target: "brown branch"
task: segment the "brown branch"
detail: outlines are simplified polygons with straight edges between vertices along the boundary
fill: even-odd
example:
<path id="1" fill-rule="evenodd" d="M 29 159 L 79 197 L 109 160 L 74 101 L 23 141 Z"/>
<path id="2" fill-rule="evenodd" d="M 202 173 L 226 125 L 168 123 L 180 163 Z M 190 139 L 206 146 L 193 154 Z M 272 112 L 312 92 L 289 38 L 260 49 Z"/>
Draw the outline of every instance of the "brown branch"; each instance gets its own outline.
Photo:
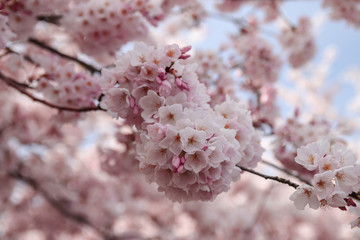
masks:
<path id="1" fill-rule="evenodd" d="M 299 184 L 294 183 L 289 180 L 276 176 L 271 176 L 260 173 L 254 170 L 237 165 L 235 166 L 239 167 L 242 170 L 246 172 L 248 172 L 261 177 L 267 180 L 268 179 L 279 182 L 285 184 L 286 184 L 296 189 L 299 187 Z"/>
<path id="2" fill-rule="evenodd" d="M 13 79 L 9 77 L 6 76 L 0 72 L 0 79 L 4 82 L 9 86 L 15 89 L 28 97 L 34 101 L 37 102 L 41 103 L 49 107 L 57 109 L 63 111 L 82 112 L 95 111 L 97 110 L 106 111 L 99 106 L 94 106 L 77 108 L 62 106 L 57 105 L 52 103 L 50 103 L 42 99 L 37 98 L 31 94 L 27 91 L 26 91 L 24 86 Z"/>
<path id="3" fill-rule="evenodd" d="M 37 15 L 37 20 L 42 21 L 53 24 L 58 25 L 59 25 L 59 21 L 61 20 L 62 16 L 60 15 L 39 15 L 38 17 Z"/>
<path id="4" fill-rule="evenodd" d="M 101 71 L 101 70 L 89 64 L 82 61 L 75 57 L 70 56 L 63 53 L 50 46 L 49 46 L 44 42 L 38 40 L 34 38 L 30 38 L 29 37 L 28 42 L 33 44 L 39 47 L 62 57 L 68 60 L 75 62 L 79 64 L 86 69 L 87 69 L 92 73 L 100 73 Z"/>
<path id="5" fill-rule="evenodd" d="M 299 184 L 294 183 L 287 179 L 282 178 L 277 176 L 271 176 L 260 173 L 254 170 L 250 169 L 237 165 L 235 166 L 239 167 L 242 170 L 253 174 L 261 177 L 267 180 L 268 179 L 279 182 L 285 184 L 286 184 L 296 189 L 299 187 Z M 360 192 L 356 193 L 357 192 L 352 192 L 352 193 L 348 195 L 350 197 L 356 200 L 360 201 Z M 304 182 L 310 186 L 314 186 L 309 182 Z"/>
<path id="6" fill-rule="evenodd" d="M 309 185 L 311 185 L 311 183 L 307 180 L 296 174 L 295 174 L 288 170 L 280 167 L 272 163 L 265 160 L 263 160 L 260 162 L 266 165 L 270 166 L 276 169 L 289 175 L 294 177 L 303 182 Z"/>

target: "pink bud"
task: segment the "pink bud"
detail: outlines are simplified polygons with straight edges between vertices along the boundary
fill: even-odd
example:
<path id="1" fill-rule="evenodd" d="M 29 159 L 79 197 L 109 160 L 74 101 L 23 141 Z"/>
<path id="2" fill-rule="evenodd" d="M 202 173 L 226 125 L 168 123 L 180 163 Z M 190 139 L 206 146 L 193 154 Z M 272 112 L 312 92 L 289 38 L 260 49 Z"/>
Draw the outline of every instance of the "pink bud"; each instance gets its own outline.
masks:
<path id="1" fill-rule="evenodd" d="M 162 71 L 163 72 L 158 73 L 160 74 L 158 75 L 161 80 L 166 80 L 166 73 Z"/>
<path id="2" fill-rule="evenodd" d="M 188 83 L 182 82 L 182 84 L 181 88 L 186 90 L 189 91 L 190 89 Z"/>
<path id="3" fill-rule="evenodd" d="M 356 207 L 357 206 L 355 202 L 350 198 L 344 198 L 345 202 L 346 200 L 347 206 L 351 206 Z"/>
<path id="4" fill-rule="evenodd" d="M 165 81 L 167 80 L 163 81 L 159 89 L 159 93 L 161 97 L 162 96 L 166 97 L 170 95 L 171 88 L 171 84 L 167 81 Z"/>
<path id="5" fill-rule="evenodd" d="M 186 161 L 185 155 L 184 157 L 183 155 L 180 159 L 181 164 L 184 164 Z"/>
<path id="6" fill-rule="evenodd" d="M 179 87 L 183 86 L 182 85 L 182 80 L 180 78 L 176 77 L 175 80 L 176 85 Z"/>
<path id="7" fill-rule="evenodd" d="M 162 81 L 160 77 L 156 77 L 156 81 L 159 85 L 160 83 L 161 85 Z"/>
<path id="8" fill-rule="evenodd" d="M 179 156 L 174 156 L 172 160 L 172 165 L 174 169 L 177 169 L 178 168 L 180 164 L 180 160 Z"/>
<path id="9" fill-rule="evenodd" d="M 129 105 L 132 109 L 135 105 L 135 100 L 131 95 L 129 98 Z"/>
<path id="10" fill-rule="evenodd" d="M 139 114 L 140 111 L 138 106 L 136 105 L 135 104 L 133 111 L 134 114 Z"/>
<path id="11" fill-rule="evenodd" d="M 182 55 L 178 58 L 181 59 L 186 59 L 190 57 L 192 55 L 184 54 L 186 55 Z"/>
<path id="12" fill-rule="evenodd" d="M 190 51 L 192 47 L 189 45 L 187 46 L 186 46 L 180 49 L 181 53 L 184 54 L 189 51 Z"/>

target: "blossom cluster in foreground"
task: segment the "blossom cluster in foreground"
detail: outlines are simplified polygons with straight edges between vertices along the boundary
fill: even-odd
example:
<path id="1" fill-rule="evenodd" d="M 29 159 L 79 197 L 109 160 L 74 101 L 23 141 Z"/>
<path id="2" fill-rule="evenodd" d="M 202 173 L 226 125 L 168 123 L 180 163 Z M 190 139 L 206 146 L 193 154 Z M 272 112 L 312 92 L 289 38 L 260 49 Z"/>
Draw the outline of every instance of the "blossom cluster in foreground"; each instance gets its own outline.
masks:
<path id="1" fill-rule="evenodd" d="M 331 142 L 327 140 L 323 140 L 311 143 L 298 149 L 295 161 L 310 171 L 317 171 L 312 180 L 312 186 L 308 185 L 302 185 L 290 196 L 290 200 L 294 201 L 296 208 L 303 209 L 308 203 L 311 208 L 316 209 L 322 206 L 338 207 L 345 211 L 347 206 L 357 207 L 355 203 L 349 196 L 351 193 L 360 191 L 360 165 L 356 162 L 356 158 L 355 154 L 348 150 L 344 144 L 338 141 L 334 142 Z M 352 224 L 352 228 L 356 225 Z"/>
<path id="2" fill-rule="evenodd" d="M 137 153 L 141 171 L 146 175 L 148 180 L 159 185 L 159 191 L 163 191 L 171 199 L 175 201 L 204 200 L 212 200 L 220 193 L 228 190 L 231 182 L 239 179 L 240 169 L 235 165 L 254 167 L 261 158 L 263 150 L 260 144 L 260 140 L 252 125 L 250 114 L 245 106 L 227 98 L 225 102 L 212 108 L 209 104 L 210 98 L 204 85 L 199 82 L 196 72 L 196 64 L 186 62 L 190 47 L 180 48 L 176 45 L 172 45 L 153 47 L 138 42 L 133 50 L 121 56 L 113 69 L 103 69 L 102 74 L 104 96 L 100 105 L 114 116 L 124 118 L 127 124 L 135 126 L 140 134 L 137 140 Z"/>

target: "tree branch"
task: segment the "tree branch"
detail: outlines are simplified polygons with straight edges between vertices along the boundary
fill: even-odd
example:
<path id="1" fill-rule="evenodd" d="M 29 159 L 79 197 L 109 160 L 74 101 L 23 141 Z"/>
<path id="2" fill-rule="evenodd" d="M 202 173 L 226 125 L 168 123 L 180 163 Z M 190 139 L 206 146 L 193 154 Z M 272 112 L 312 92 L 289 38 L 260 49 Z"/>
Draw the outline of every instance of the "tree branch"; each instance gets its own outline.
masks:
<path id="1" fill-rule="evenodd" d="M 42 21 L 53 24 L 58 25 L 60 20 L 63 17 L 60 15 L 39 15 L 38 17 L 37 15 L 37 20 Z"/>
<path id="2" fill-rule="evenodd" d="M 242 170 L 246 172 L 248 172 L 261 177 L 267 180 L 268 179 L 279 182 L 285 184 L 286 184 L 296 189 L 299 187 L 299 184 L 294 183 L 289 180 L 275 176 L 271 176 L 260 173 L 254 170 L 250 169 L 237 165 L 235 166 L 239 167 Z"/>
<path id="3" fill-rule="evenodd" d="M 263 160 L 260 162 L 266 165 L 270 166 L 276 169 L 289 175 L 294 177 L 303 182 L 309 185 L 311 185 L 311 183 L 307 180 L 296 174 L 295 174 L 288 170 L 280 167 L 272 163 L 265 160 Z"/>
<path id="4" fill-rule="evenodd" d="M 12 79 L 4 75 L 0 72 L 0 79 L 4 82 L 9 86 L 15 89 L 33 100 L 33 101 L 41 103 L 49 107 L 57 109 L 63 111 L 82 112 L 95 111 L 97 110 L 106 111 L 103 109 L 99 106 L 95 106 L 76 108 L 63 106 L 59 106 L 55 104 L 47 102 L 47 101 L 37 98 L 25 90 L 25 86 L 27 86 Z"/>
<path id="5" fill-rule="evenodd" d="M 101 70 L 91 65 L 80 60 L 75 57 L 70 56 L 63 53 L 50 46 L 49 46 L 45 43 L 34 38 L 29 38 L 28 41 L 29 42 L 39 47 L 62 57 L 71 61 L 75 62 L 79 64 L 83 67 L 87 69 L 92 73 L 100 73 L 101 71 Z"/>
<path id="6" fill-rule="evenodd" d="M 299 184 L 289 181 L 291 180 L 286 179 L 276 176 L 271 176 L 257 172 L 257 171 L 250 169 L 237 165 L 235 166 L 239 167 L 242 170 L 246 172 L 248 172 L 261 177 L 267 180 L 268 179 L 279 182 L 285 184 L 286 184 L 296 189 L 299 187 Z M 360 192 L 356 193 L 357 192 L 352 192 L 352 193 L 348 195 L 350 197 L 356 200 L 360 201 Z M 304 182 L 310 186 L 312 186 L 313 185 L 309 182 Z"/>

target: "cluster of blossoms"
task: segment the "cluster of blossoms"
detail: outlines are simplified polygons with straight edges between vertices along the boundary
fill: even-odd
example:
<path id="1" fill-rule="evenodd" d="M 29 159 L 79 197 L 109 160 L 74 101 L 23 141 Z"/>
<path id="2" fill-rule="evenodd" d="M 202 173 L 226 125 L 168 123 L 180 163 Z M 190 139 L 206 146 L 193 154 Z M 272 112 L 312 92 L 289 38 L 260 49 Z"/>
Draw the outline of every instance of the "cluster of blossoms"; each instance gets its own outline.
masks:
<path id="1" fill-rule="evenodd" d="M 240 68 L 243 76 L 245 79 L 242 85 L 243 88 L 255 93 L 255 98 L 250 101 L 250 107 L 254 124 L 255 126 L 260 127 L 265 123 L 266 125 L 273 126 L 278 114 L 278 110 L 275 102 L 276 92 L 274 85 L 277 81 L 281 66 L 281 60 L 277 55 L 273 53 L 271 46 L 268 42 L 259 35 L 259 20 L 253 16 L 248 19 L 248 25 L 242 28 L 241 34 L 237 38 L 233 38 L 233 43 L 238 55 L 242 57 L 238 60 L 234 57 L 231 61 L 237 61 L 233 65 Z"/>
<path id="2" fill-rule="evenodd" d="M 236 85 L 233 79 L 229 73 L 228 67 L 222 60 L 215 51 L 203 51 L 199 50 L 191 60 L 193 62 L 198 64 L 196 71 L 200 82 L 205 84 L 208 90 L 211 100 L 210 104 L 213 105 L 224 102 L 227 95 L 234 99 L 235 97 Z"/>
<path id="3" fill-rule="evenodd" d="M 188 54 L 186 54 L 190 47 L 180 48 L 176 45 L 172 45 L 153 47 L 138 42 L 133 50 L 120 57 L 114 69 L 104 69 L 102 73 L 103 77 L 102 89 L 105 95 L 102 100 L 101 106 L 108 110 L 113 116 L 124 118 L 127 124 L 136 126 L 141 135 L 137 138 L 137 157 L 140 163 L 140 168 L 150 182 L 156 182 L 159 186 L 159 191 L 164 191 L 167 196 L 174 201 L 205 200 L 212 200 L 220 193 L 228 190 L 231 182 L 239 178 L 240 171 L 236 164 L 254 167 L 261 158 L 263 150 L 260 145 L 259 137 L 252 126 L 250 115 L 245 106 L 228 99 L 223 103 L 212 108 L 208 103 L 210 99 L 204 85 L 200 83 L 195 72 L 196 64 L 187 63 Z"/>
<path id="4" fill-rule="evenodd" d="M 6 28 L 16 34 L 16 39 L 24 40 L 32 33 L 33 29 L 37 22 L 37 17 L 40 15 L 62 14 L 66 11 L 71 0 L 9 0 L 2 0 L 0 3 L 0 15 L 5 16 L 8 20 Z M 13 37 L 8 40 L 13 40 L 15 36 L 11 36 Z"/>
<path id="5" fill-rule="evenodd" d="M 280 42 L 284 48 L 288 53 L 288 60 L 292 67 L 297 68 L 303 66 L 307 62 L 314 56 L 316 49 L 314 40 L 313 36 L 311 32 L 311 23 L 308 17 L 301 17 L 297 26 L 296 27 L 288 28 L 288 27 L 284 29 L 279 37 Z"/>
<path id="6" fill-rule="evenodd" d="M 55 58 L 52 63 L 41 56 L 35 59 L 44 68 L 45 72 L 39 79 L 36 84 L 36 88 L 38 91 L 43 93 L 44 97 L 52 103 L 56 103 L 61 106 L 80 107 L 86 107 L 95 106 L 94 100 L 96 100 L 100 94 L 100 87 L 98 82 L 99 78 L 88 74 L 84 71 L 78 71 L 73 63 L 68 63 L 64 65 L 59 65 Z"/>
<path id="7" fill-rule="evenodd" d="M 147 4 L 148 0 L 140 0 L 134 1 L 128 0 L 124 1 L 94 0 L 89 0 L 78 4 L 74 5 L 73 10 L 64 15 L 62 22 L 67 29 L 72 38 L 78 45 L 82 51 L 92 56 L 100 57 L 98 56 L 114 55 L 115 51 L 119 50 L 121 46 L 129 41 L 139 39 L 145 39 L 148 34 L 148 30 L 146 24 L 146 18 L 154 23 L 162 17 L 162 15 L 152 16 L 149 9 L 158 14 L 162 14 L 161 9 L 156 9 L 155 5 L 150 9 Z"/>
<path id="8" fill-rule="evenodd" d="M 242 33 L 239 37 L 233 40 L 235 48 L 240 56 L 243 56 L 243 59 L 241 63 L 242 70 L 244 74 L 247 79 L 244 86 L 249 89 L 256 90 L 267 84 L 272 84 L 277 81 L 281 65 L 281 61 L 279 57 L 273 53 L 271 45 L 264 39 L 258 35 L 258 24 L 256 19 L 252 19 L 251 25 L 247 28 L 243 28 Z"/>
<path id="9" fill-rule="evenodd" d="M 356 207 L 355 202 L 348 196 L 353 192 L 358 192 L 360 189 L 360 165 L 356 161 L 356 155 L 346 148 L 345 144 L 338 141 L 332 142 L 328 140 L 322 140 L 300 147 L 297 151 L 297 156 L 294 160 L 308 170 L 316 172 L 312 180 L 312 186 L 308 185 L 302 185 L 290 196 L 290 200 L 294 201 L 295 206 L 299 209 L 303 209 L 308 203 L 311 208 L 316 209 L 320 206 L 325 206 L 338 207 L 341 209 L 346 210 L 346 206 L 351 206 Z"/>
<path id="10" fill-rule="evenodd" d="M 270 22 L 276 20 L 279 15 L 279 12 L 280 6 L 283 2 L 283 0 L 273 0 L 271 1 L 262 1 L 256 2 L 256 5 L 264 10 L 265 15 L 264 20 L 266 22 Z"/>
<path id="11" fill-rule="evenodd" d="M 287 120 L 286 124 L 282 126 L 275 129 L 276 138 L 273 143 L 273 149 L 275 157 L 288 169 L 295 170 L 304 177 L 309 176 L 313 176 L 314 173 L 308 170 L 295 162 L 296 152 L 298 148 L 312 142 L 317 141 L 322 138 L 329 135 L 329 132 L 331 132 L 331 124 L 327 121 L 318 119 L 314 119 L 306 123 L 301 123 L 298 119 L 297 114 L 295 117 Z"/>
<path id="12" fill-rule="evenodd" d="M 176 0 L 171 0 L 169 1 L 164 1 L 167 2 L 172 2 L 169 4 L 173 5 L 175 4 L 179 5 L 180 9 L 180 14 L 176 18 L 169 21 L 166 27 L 168 32 L 173 35 L 181 31 L 182 30 L 186 30 L 199 26 L 202 21 L 209 15 L 201 2 L 197 0 L 180 0 L 182 1 Z"/>
<path id="13" fill-rule="evenodd" d="M 247 4 L 254 4 L 256 8 L 262 9 L 264 12 L 264 22 L 270 22 L 276 20 L 279 14 L 279 10 L 278 10 L 280 6 L 283 2 L 283 0 L 262 1 L 250 2 L 252 1 L 242 0 L 224 0 L 219 3 L 216 4 L 216 6 L 219 11 L 226 12 L 233 12 L 238 11 L 239 8 Z"/>
<path id="14" fill-rule="evenodd" d="M 250 107 L 252 117 L 254 124 L 254 126 L 259 127 L 264 123 L 272 127 L 275 125 L 275 121 L 279 116 L 279 110 L 276 101 L 277 93 L 276 88 L 271 84 L 269 84 L 264 86 L 258 90 L 258 96 L 256 101 L 250 101 L 249 105 Z"/>
<path id="15" fill-rule="evenodd" d="M 337 20 L 343 19 L 358 28 L 360 28 L 360 1 L 358 0 L 350 0 L 346 1 L 336 0 L 325 0 L 322 5 L 326 8 L 330 8 L 331 10 L 331 17 L 334 19 L 339 19 Z"/>

